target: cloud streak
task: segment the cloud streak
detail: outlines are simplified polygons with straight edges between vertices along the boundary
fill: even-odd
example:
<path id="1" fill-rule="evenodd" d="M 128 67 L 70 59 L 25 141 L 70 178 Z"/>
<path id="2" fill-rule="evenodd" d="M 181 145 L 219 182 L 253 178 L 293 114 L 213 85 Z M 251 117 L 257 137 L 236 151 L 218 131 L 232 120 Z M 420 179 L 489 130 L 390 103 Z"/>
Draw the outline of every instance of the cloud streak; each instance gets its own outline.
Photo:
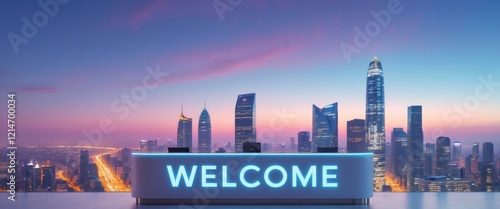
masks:
<path id="1" fill-rule="evenodd" d="M 187 82 L 189 81 L 207 79 L 213 77 L 253 71 L 265 66 L 278 65 L 282 66 L 293 63 L 293 60 L 282 60 L 286 57 L 305 49 L 316 42 L 319 36 L 317 30 L 313 30 L 312 34 L 308 33 L 302 34 L 289 34 L 285 32 L 277 33 L 271 36 L 255 37 L 249 37 L 224 47 L 207 47 L 202 50 L 196 49 L 177 55 L 154 60 L 155 63 L 159 63 L 163 66 L 166 64 L 176 66 L 171 69 L 172 74 L 166 82 L 166 84 L 173 83 Z"/>
<path id="2" fill-rule="evenodd" d="M 58 88 L 51 86 L 37 86 L 31 85 L 29 86 L 20 86 L 16 88 L 15 89 L 19 92 L 30 93 L 34 93 L 49 94 L 56 93 L 60 90 Z"/>

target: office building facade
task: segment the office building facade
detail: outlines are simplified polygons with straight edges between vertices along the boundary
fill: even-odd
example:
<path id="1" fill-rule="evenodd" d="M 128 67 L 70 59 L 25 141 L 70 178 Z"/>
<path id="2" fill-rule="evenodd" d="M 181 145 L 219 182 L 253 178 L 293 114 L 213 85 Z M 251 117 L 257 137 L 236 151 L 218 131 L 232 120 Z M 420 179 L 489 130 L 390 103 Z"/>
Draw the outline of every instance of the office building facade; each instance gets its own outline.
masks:
<path id="1" fill-rule="evenodd" d="M 385 106 L 384 83 L 383 69 L 380 60 L 375 56 L 370 63 L 367 74 L 366 95 L 366 112 L 365 116 L 366 138 L 367 143 L 366 146 L 367 151 L 373 153 L 374 179 L 374 191 L 382 191 L 382 187 L 385 183 L 385 147 L 386 143 L 385 136 Z"/>
<path id="2" fill-rule="evenodd" d="M 423 135 L 422 122 L 422 106 L 409 106 L 408 109 L 408 123 L 407 158 L 407 190 L 410 192 L 419 192 L 419 187 L 418 180 L 423 177 L 424 171 L 424 159 L 423 155 L 424 151 Z"/>
<path id="3" fill-rule="evenodd" d="M 255 93 L 251 93 L 249 94 L 244 94 L 238 95 L 235 110 L 235 152 L 239 153 L 243 152 L 243 142 L 256 142 L 256 122 Z"/>
<path id="4" fill-rule="evenodd" d="M 365 139 L 366 135 L 365 124 L 365 120 L 361 119 L 352 119 L 354 120 L 347 121 L 347 152 L 350 153 L 355 153 L 366 152 L 366 141 Z"/>
<path id="5" fill-rule="evenodd" d="M 313 105 L 313 118 L 312 124 L 313 122 L 312 141 L 312 151 L 317 152 L 317 147 L 338 147 L 338 103 L 333 103 L 319 109 L 316 105 Z"/>

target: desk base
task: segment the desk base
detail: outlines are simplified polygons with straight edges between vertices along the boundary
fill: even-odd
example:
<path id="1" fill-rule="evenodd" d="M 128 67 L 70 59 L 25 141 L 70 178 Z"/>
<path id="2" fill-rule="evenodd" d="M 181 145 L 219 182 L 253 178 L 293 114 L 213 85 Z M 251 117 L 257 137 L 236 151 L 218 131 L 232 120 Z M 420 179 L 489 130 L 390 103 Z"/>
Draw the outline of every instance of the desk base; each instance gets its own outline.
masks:
<path id="1" fill-rule="evenodd" d="M 353 199 L 154 199 L 136 198 L 136 205 L 178 205 L 182 204 L 189 205 L 369 205 L 369 198 Z"/>

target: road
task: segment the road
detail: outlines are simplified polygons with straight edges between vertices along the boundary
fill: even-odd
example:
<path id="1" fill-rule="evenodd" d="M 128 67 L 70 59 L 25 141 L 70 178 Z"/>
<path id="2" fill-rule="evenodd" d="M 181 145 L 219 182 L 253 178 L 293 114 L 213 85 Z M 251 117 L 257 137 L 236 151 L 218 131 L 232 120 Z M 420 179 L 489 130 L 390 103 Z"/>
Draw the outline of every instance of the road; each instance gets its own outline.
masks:
<path id="1" fill-rule="evenodd" d="M 119 176 L 117 176 L 109 166 L 102 160 L 102 156 L 106 154 L 104 154 L 96 156 L 94 162 L 96 163 L 98 170 L 99 178 L 105 191 L 108 192 L 125 192 L 132 191 L 130 187 L 123 183 Z"/>
<path id="2" fill-rule="evenodd" d="M 60 170 L 59 170 L 56 175 L 57 175 L 57 178 L 62 180 L 66 182 L 67 182 L 68 186 L 74 190 L 74 191 L 78 192 L 82 192 L 83 190 L 79 187 L 77 183 L 70 180 L 69 177 L 68 177 L 64 175 L 64 171 Z"/>

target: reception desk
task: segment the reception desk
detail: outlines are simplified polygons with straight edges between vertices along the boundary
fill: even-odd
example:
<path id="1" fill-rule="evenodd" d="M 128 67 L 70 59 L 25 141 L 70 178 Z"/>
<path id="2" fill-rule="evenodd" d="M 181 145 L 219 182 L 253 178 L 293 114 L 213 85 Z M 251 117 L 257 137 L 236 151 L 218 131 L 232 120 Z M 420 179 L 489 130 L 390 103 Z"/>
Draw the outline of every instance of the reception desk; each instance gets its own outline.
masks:
<path id="1" fill-rule="evenodd" d="M 373 153 L 291 153 L 287 154 L 243 153 L 132 153 L 132 195 L 136 200 L 137 204 L 178 204 L 201 205 L 216 204 L 368 204 L 370 199 L 373 195 Z"/>

